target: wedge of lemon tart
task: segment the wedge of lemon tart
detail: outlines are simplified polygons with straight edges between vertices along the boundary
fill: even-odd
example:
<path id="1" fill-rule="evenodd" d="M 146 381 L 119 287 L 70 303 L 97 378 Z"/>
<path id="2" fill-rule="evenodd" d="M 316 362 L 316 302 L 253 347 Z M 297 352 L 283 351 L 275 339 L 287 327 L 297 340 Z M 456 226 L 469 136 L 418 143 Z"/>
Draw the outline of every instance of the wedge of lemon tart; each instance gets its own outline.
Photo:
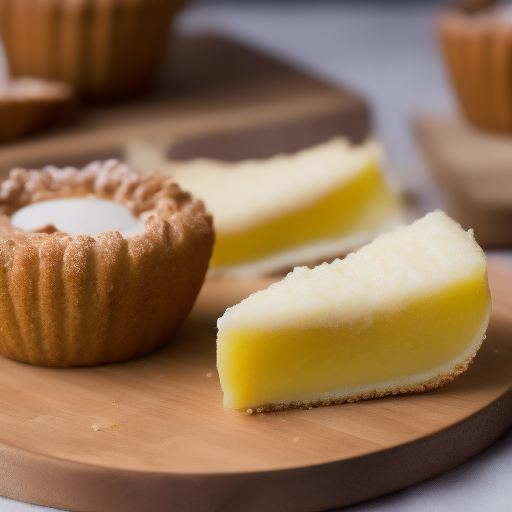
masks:
<path id="1" fill-rule="evenodd" d="M 264 160 L 249 160 L 233 163 L 202 159 L 180 162 L 166 161 L 154 153 L 157 149 L 139 144 L 131 148 L 129 162 L 136 167 L 160 170 L 172 176 L 181 186 L 203 200 L 208 210 L 213 214 L 216 240 L 210 267 L 210 274 L 249 276 L 271 274 L 290 269 L 299 264 L 313 264 L 345 255 L 367 243 L 380 233 L 396 227 L 401 221 L 401 209 L 397 191 L 382 172 L 380 147 L 375 141 L 354 147 L 343 139 L 337 138 L 291 155 L 280 155 Z"/>
<path id="2" fill-rule="evenodd" d="M 218 321 L 217 360 L 225 407 L 253 411 L 266 411 L 290 408 L 307 408 L 393 394 L 423 391 L 443 385 L 465 370 L 477 351 L 484 337 L 491 309 L 485 254 L 474 240 L 472 232 L 467 232 L 442 212 L 436 211 L 407 227 L 379 236 L 375 241 L 344 259 L 310 269 L 298 266 L 281 281 L 251 296 L 228 310 Z"/>

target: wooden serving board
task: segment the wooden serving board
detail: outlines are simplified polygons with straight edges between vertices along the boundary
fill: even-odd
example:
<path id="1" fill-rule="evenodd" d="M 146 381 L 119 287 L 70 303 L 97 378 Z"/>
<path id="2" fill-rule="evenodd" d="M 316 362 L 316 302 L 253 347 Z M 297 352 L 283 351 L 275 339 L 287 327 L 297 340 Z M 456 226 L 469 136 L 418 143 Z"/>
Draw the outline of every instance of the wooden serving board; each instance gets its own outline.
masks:
<path id="1" fill-rule="evenodd" d="M 512 424 L 512 300 L 509 295 L 512 279 L 512 261 L 497 259 L 491 261 L 490 278 L 494 308 L 489 334 L 469 371 L 439 390 L 416 395 L 399 396 L 302 411 L 290 411 L 253 415 L 224 410 L 215 363 L 215 323 L 226 307 L 269 284 L 270 280 L 236 281 L 207 280 L 194 310 L 172 343 L 154 354 L 129 362 L 89 368 L 59 369 L 36 367 L 0 358 L 0 495 L 18 500 L 75 511 L 108 512 L 202 512 L 321 511 L 367 499 L 407 486 L 457 465 L 489 445 Z"/>
<path id="2" fill-rule="evenodd" d="M 332 86 L 272 58 L 220 36 L 203 35 L 172 40 L 158 80 L 150 94 L 128 103 L 85 105 L 80 120 L 76 125 L 35 135 L 11 144 L 0 145 L 0 175 L 17 166 L 37 168 L 50 164 L 82 166 L 95 159 L 118 158 L 122 156 L 125 145 L 132 140 L 151 140 L 170 146 L 172 158 L 183 159 L 199 156 L 232 160 L 267 157 L 280 152 L 292 152 L 324 141 L 336 135 L 343 135 L 357 143 L 370 134 L 370 116 L 368 107 L 361 97 L 347 89 Z"/>
<path id="3" fill-rule="evenodd" d="M 429 168 L 443 198 L 445 211 L 466 229 L 473 228 L 477 242 L 482 246 L 490 248 L 505 247 L 512 247 L 512 231 L 510 227 L 512 223 L 512 176 L 510 163 L 512 159 L 512 136 L 482 131 L 460 118 L 428 114 L 416 116 L 412 125 L 414 135 L 429 164 Z"/>

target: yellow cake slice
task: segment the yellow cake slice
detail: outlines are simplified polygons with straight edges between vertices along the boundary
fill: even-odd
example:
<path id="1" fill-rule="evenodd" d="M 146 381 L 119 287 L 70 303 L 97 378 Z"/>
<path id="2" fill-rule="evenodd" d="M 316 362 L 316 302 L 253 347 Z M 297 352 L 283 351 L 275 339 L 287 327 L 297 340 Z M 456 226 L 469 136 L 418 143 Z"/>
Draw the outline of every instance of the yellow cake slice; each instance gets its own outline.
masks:
<path id="1" fill-rule="evenodd" d="M 442 212 L 436 211 L 407 227 L 379 236 L 375 241 L 344 259 L 310 269 L 298 266 L 281 281 L 229 308 L 218 321 L 217 364 L 226 407 L 260 412 L 290 408 L 305 408 L 394 394 L 423 391 L 443 385 L 465 370 L 480 346 L 488 324 L 491 308 L 485 255 L 474 240 L 472 231 L 467 232 Z"/>
<path id="2" fill-rule="evenodd" d="M 369 142 L 360 146 L 351 146 L 345 139 L 337 138 L 291 155 L 280 155 L 264 160 L 250 160 L 232 163 L 201 159 L 178 163 L 160 160 L 143 147 L 132 147 L 130 161 L 137 167 L 158 168 L 172 175 L 181 186 L 203 200 L 214 218 L 216 241 L 210 267 L 210 274 L 263 275 L 291 268 L 299 264 L 310 264 L 345 255 L 367 243 L 380 233 L 395 228 L 400 222 L 400 205 L 396 189 L 391 186 L 381 170 L 381 148 L 376 142 Z"/>

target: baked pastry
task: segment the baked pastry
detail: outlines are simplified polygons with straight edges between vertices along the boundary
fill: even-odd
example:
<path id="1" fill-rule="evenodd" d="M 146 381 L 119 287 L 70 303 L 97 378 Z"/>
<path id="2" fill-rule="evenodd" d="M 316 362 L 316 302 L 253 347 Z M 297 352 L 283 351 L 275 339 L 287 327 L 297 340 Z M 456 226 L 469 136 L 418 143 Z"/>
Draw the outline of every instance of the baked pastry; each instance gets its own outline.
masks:
<path id="1" fill-rule="evenodd" d="M 0 354 L 16 360 L 46 366 L 92 365 L 120 361 L 146 354 L 163 345 L 188 314 L 202 285 L 213 246 L 212 221 L 201 202 L 193 198 L 168 177 L 149 175 L 143 177 L 115 160 L 95 162 L 80 170 L 73 168 L 57 169 L 50 166 L 38 172 L 15 168 L 0 186 L 0 344 Z M 13 226 L 11 220 L 26 207 L 44 205 L 46 201 L 77 198 L 82 202 L 92 194 L 100 203 L 109 199 L 130 210 L 129 215 L 143 220 L 143 233 L 125 237 L 111 229 L 94 237 L 88 234 L 72 235 L 58 230 L 58 222 L 36 217 L 32 232 Z"/>
<path id="2" fill-rule="evenodd" d="M 438 33 L 446 66 L 463 112 L 474 125 L 487 130 L 507 132 L 512 132 L 512 76 L 509 71 L 509 63 L 512 58 L 512 25 L 510 13 L 504 8 L 497 8 L 488 7 L 495 2 L 481 2 L 473 7 L 468 3 L 467 9 L 452 9 L 443 13 L 438 20 Z"/>
<path id="3" fill-rule="evenodd" d="M 74 98 L 71 88 L 66 83 L 43 80 L 30 77 L 23 77 L 0 84 L 0 142 L 7 142 L 46 127 L 71 121 L 74 119 L 76 112 Z"/>
<path id="4" fill-rule="evenodd" d="M 127 97 L 141 92 L 149 86 L 154 75 L 161 56 L 172 15 L 183 4 L 185 0 L 57 0 L 49 2 L 45 0 L 0 0 L 0 32 L 6 51 L 12 76 L 17 77 L 27 75 L 66 81 L 72 85 L 78 93 L 89 98 L 106 99 Z"/>
<path id="5" fill-rule="evenodd" d="M 308 408 L 393 394 L 423 391 L 441 386 L 465 370 L 480 346 L 490 317 L 491 305 L 485 254 L 475 242 L 471 231 L 467 232 L 438 210 L 409 226 L 380 236 L 373 242 L 345 259 L 311 269 L 299 267 L 279 282 L 251 296 L 229 310 L 218 320 L 217 365 L 226 407 L 256 412 L 295 408 Z"/>
<path id="6" fill-rule="evenodd" d="M 250 160 L 232 163 L 201 159 L 184 162 L 170 162 L 158 164 L 157 155 L 151 156 L 149 148 L 132 147 L 128 155 L 133 166 L 140 168 L 158 169 L 174 177 L 182 187 L 204 200 L 207 208 L 213 215 L 216 234 L 216 242 L 209 272 L 214 275 L 256 276 L 287 271 L 300 264 L 313 264 L 344 255 L 372 240 L 377 234 L 395 227 L 401 222 L 401 206 L 398 192 L 381 171 L 381 148 L 374 142 L 352 147 L 345 139 L 337 138 L 291 155 L 278 155 L 266 160 Z"/>

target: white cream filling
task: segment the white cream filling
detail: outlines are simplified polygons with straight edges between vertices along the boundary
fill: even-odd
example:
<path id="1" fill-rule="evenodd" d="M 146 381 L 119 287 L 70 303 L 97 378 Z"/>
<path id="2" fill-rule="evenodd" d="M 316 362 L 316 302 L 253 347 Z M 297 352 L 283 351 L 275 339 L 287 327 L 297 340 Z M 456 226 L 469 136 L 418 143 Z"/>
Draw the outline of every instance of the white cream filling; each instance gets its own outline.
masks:
<path id="1" fill-rule="evenodd" d="M 33 203 L 15 212 L 10 219 L 13 227 L 20 228 L 27 231 L 34 231 L 52 225 L 59 230 L 73 236 L 85 234 L 95 236 L 105 232 L 114 231 L 119 231 L 122 236 L 126 238 L 144 233 L 144 220 L 135 216 L 129 208 L 117 202 L 93 197 L 77 197 L 47 200 Z"/>

